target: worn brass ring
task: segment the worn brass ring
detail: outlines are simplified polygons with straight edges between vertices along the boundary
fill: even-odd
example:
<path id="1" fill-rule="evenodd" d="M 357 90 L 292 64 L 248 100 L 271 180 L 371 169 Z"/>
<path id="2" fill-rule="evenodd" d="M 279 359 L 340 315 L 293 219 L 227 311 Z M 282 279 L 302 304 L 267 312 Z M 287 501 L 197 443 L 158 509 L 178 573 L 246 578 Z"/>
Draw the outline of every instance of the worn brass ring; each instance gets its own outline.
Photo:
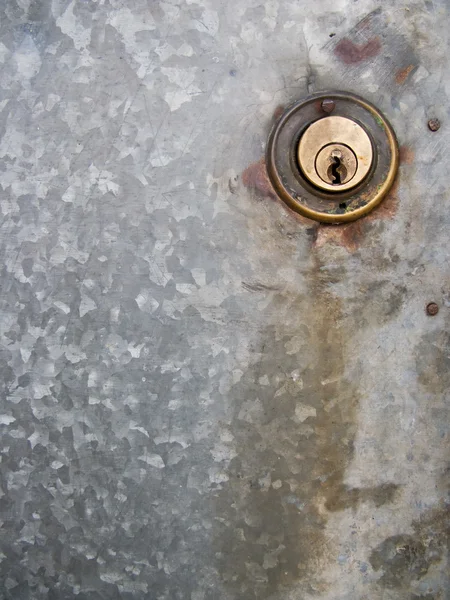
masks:
<path id="1" fill-rule="evenodd" d="M 398 170 L 399 160 L 398 143 L 393 129 L 382 113 L 369 102 L 353 94 L 342 92 L 322 92 L 295 103 L 286 110 L 274 126 L 269 136 L 266 153 L 266 161 L 269 178 L 278 196 L 293 210 L 309 218 L 326 223 L 342 223 L 355 220 L 367 214 L 381 202 L 393 184 Z M 361 125 L 369 136 L 372 144 L 373 160 L 368 176 L 357 186 L 349 190 L 329 192 L 314 186 L 304 175 L 298 163 L 298 148 L 301 137 L 308 127 L 317 120 L 329 116 L 322 109 L 322 100 L 332 100 L 336 106 L 331 114 L 352 119 Z"/>

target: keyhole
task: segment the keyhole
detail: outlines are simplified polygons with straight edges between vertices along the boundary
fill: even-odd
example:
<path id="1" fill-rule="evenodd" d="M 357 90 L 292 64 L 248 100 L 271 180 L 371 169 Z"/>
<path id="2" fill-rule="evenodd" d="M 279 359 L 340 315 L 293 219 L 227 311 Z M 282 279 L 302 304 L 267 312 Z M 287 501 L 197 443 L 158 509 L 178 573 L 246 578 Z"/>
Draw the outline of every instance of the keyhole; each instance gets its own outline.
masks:
<path id="1" fill-rule="evenodd" d="M 334 157 L 334 161 L 332 165 L 332 183 L 335 184 L 341 184 L 341 176 L 339 172 L 339 167 L 341 166 L 341 162 L 339 158 L 338 157 Z"/>
<path id="2" fill-rule="evenodd" d="M 333 185 L 338 185 L 342 184 L 342 180 L 345 180 L 347 173 L 346 167 L 342 164 L 341 159 L 337 156 L 333 156 L 333 163 L 329 166 L 328 171 L 328 175 Z"/>

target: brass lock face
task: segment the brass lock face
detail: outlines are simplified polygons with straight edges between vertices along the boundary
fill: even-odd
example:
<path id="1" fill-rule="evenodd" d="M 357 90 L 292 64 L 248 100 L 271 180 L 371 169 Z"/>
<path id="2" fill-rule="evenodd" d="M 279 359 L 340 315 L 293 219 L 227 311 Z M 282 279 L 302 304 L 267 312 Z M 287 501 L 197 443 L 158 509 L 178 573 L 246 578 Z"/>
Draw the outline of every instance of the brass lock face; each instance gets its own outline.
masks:
<path id="1" fill-rule="evenodd" d="M 301 137 L 298 148 L 298 159 L 300 168 L 309 181 L 320 189 L 335 192 L 340 192 L 354 187 L 363 181 L 372 166 L 373 156 L 372 144 L 368 135 L 362 126 L 351 119 L 339 116 L 329 116 L 316 121 L 309 126 Z"/>
<path id="2" fill-rule="evenodd" d="M 345 92 L 334 91 L 319 93 L 297 102 L 290 106 L 275 124 L 269 136 L 266 153 L 267 173 L 277 194 L 290 208 L 308 218 L 327 223 L 339 223 L 351 221 L 362 217 L 379 204 L 392 186 L 398 169 L 399 156 L 397 140 L 390 124 L 381 112 L 369 102 L 358 96 Z"/>

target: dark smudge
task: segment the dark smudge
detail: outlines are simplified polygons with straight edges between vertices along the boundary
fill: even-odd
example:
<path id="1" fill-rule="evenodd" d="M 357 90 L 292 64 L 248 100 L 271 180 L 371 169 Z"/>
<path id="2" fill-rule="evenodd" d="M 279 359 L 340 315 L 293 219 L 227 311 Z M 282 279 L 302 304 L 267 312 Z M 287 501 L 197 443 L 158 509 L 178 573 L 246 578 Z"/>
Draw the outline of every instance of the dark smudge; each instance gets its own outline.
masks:
<path id="1" fill-rule="evenodd" d="M 432 565 L 439 562 L 447 556 L 450 539 L 450 505 L 444 505 L 438 509 L 428 511 L 420 520 L 413 523 L 414 535 L 401 534 L 389 537 L 373 550 L 370 557 L 370 563 L 376 571 L 383 570 L 383 574 L 380 580 L 381 585 L 391 588 L 401 588 L 421 579 L 428 571 Z"/>
<path id="2" fill-rule="evenodd" d="M 272 301 L 265 312 L 267 323 L 255 348 L 254 367 L 246 371 L 231 392 L 235 408 L 231 427 L 236 441 L 236 455 L 229 465 L 228 480 L 215 495 L 215 555 L 220 576 L 234 598 L 261 599 L 282 597 L 295 581 L 297 591 L 308 590 L 326 563 L 328 550 L 324 531 L 329 513 L 370 501 L 379 506 L 392 500 L 396 491 L 395 484 L 362 490 L 346 488 L 343 482 L 345 471 L 353 454 L 359 398 L 357 387 L 345 377 L 348 344 L 352 343 L 346 329 L 340 300 L 329 293 L 327 277 L 317 263 L 309 276 L 307 293 L 289 290 L 274 292 Z"/>

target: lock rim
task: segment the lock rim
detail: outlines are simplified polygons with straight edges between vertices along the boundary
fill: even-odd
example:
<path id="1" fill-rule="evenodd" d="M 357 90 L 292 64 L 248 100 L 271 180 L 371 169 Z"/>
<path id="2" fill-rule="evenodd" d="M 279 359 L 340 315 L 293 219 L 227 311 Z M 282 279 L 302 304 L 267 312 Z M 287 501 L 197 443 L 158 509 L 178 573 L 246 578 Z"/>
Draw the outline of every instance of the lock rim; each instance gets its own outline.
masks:
<path id="1" fill-rule="evenodd" d="M 384 115 L 371 103 L 358 95 L 343 91 L 325 91 L 316 93 L 294 103 L 285 111 L 274 125 L 269 136 L 266 151 L 266 161 L 268 176 L 278 196 L 294 211 L 308 218 L 325 223 L 343 223 L 353 221 L 367 214 L 381 202 L 393 185 L 397 174 L 399 163 L 399 152 L 397 139 L 391 125 Z M 330 116 L 322 111 L 322 101 L 332 99 L 336 105 L 332 115 L 345 116 L 360 124 L 369 136 L 372 144 L 373 158 L 371 169 L 363 181 L 353 188 L 342 192 L 335 191 L 327 193 L 316 188 L 307 181 L 298 163 L 297 150 L 301 136 L 314 121 Z"/>

